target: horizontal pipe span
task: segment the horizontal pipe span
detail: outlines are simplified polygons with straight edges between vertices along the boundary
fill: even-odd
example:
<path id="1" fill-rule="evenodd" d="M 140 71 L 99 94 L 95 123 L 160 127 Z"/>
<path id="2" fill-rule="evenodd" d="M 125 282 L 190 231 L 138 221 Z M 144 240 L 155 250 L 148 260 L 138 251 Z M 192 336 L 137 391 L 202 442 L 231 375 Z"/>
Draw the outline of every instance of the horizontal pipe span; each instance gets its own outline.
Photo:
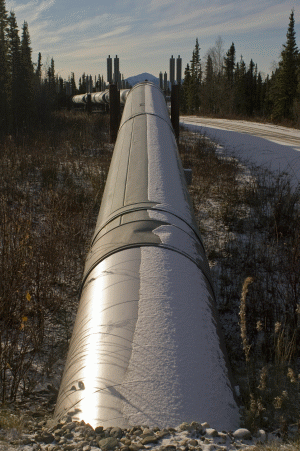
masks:
<path id="1" fill-rule="evenodd" d="M 133 87 L 127 97 L 92 243 L 85 265 L 80 302 L 55 411 L 57 420 L 66 417 L 87 422 L 94 427 L 98 425 L 127 427 L 138 424 L 163 427 L 175 426 L 184 421 L 206 421 L 219 430 L 231 430 L 239 426 L 239 414 L 233 388 L 233 383 L 217 313 L 208 263 L 194 215 L 172 127 L 162 91 L 149 81 Z"/>
<path id="2" fill-rule="evenodd" d="M 106 105 L 104 104 L 109 104 L 109 91 L 108 89 L 100 92 L 91 93 L 91 99 L 92 103 L 101 104 Z M 72 101 L 73 103 L 82 104 L 86 104 L 87 102 L 87 95 L 89 94 L 80 94 L 72 97 Z M 126 99 L 130 90 L 128 89 L 121 89 L 120 92 L 120 103 L 124 105 L 126 101 Z"/>

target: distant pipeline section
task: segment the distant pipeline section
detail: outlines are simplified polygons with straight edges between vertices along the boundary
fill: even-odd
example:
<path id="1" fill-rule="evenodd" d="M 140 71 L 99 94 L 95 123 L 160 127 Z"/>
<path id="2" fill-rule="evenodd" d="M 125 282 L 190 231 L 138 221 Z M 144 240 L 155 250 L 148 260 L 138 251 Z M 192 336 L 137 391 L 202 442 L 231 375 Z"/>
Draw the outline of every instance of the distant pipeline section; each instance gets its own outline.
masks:
<path id="1" fill-rule="evenodd" d="M 85 265 L 79 306 L 55 410 L 55 419 L 82 420 L 94 426 L 118 426 L 123 428 L 145 423 L 150 427 L 174 427 L 183 422 L 207 421 L 218 430 L 235 430 L 239 425 L 239 413 L 231 373 L 219 322 L 210 270 L 190 199 L 172 125 L 162 91 L 149 81 L 135 85 L 128 94 L 120 125 L 94 235 Z"/>
<path id="2" fill-rule="evenodd" d="M 109 105 L 109 89 L 103 91 L 87 94 L 82 94 L 76 95 L 72 97 L 72 102 L 76 104 L 85 105 L 87 105 L 89 94 L 91 97 L 91 101 L 93 104 L 108 105 Z M 125 106 L 126 99 L 130 90 L 128 89 L 121 89 L 120 92 L 120 103 Z"/>

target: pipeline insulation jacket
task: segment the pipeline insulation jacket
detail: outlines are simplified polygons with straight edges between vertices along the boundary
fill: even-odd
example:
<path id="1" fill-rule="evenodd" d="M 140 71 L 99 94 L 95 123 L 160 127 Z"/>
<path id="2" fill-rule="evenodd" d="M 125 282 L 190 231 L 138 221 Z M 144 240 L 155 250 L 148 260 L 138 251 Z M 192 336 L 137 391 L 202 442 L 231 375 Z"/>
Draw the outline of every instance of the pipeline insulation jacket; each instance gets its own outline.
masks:
<path id="1" fill-rule="evenodd" d="M 55 411 L 56 419 L 68 417 L 78 421 L 82 420 L 92 425 L 128 427 L 139 424 L 162 427 L 174 427 L 184 421 L 207 421 L 217 429 L 233 430 L 239 426 L 239 411 L 233 387 L 233 383 L 219 322 L 209 267 L 189 196 L 173 130 L 162 91 L 149 81 L 134 86 L 128 94 L 121 121 L 94 235 L 84 270 L 80 301 Z"/>

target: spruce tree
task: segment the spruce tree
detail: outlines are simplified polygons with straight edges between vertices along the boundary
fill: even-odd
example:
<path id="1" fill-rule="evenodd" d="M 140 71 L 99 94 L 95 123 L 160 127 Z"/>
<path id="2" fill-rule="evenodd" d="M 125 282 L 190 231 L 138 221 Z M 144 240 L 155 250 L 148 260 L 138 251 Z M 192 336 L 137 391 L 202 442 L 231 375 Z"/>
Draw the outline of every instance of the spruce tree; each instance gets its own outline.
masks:
<path id="1" fill-rule="evenodd" d="M 297 70 L 299 66 L 299 54 L 296 42 L 295 24 L 294 15 L 294 10 L 292 10 L 288 27 L 286 44 L 283 45 L 283 49 L 281 53 L 281 59 L 279 63 L 279 68 L 275 83 L 274 96 L 274 105 L 273 116 L 275 119 L 286 118 L 293 118 L 293 102 L 297 95 L 297 86 L 298 82 L 297 77 Z"/>
<path id="2" fill-rule="evenodd" d="M 190 95 L 191 102 L 190 107 L 192 112 L 196 111 L 197 112 L 199 111 L 200 101 L 200 90 L 202 78 L 201 60 L 200 55 L 200 50 L 199 43 L 197 37 L 195 47 L 193 51 L 190 69 L 190 78 L 191 76 L 190 85 Z"/>
<path id="3" fill-rule="evenodd" d="M 9 85 L 8 50 L 7 40 L 8 26 L 8 20 L 7 13 L 4 0 L 0 0 L 0 100 L 0 134 L 8 132 L 9 120 Z"/>
<path id="4" fill-rule="evenodd" d="M 9 26 L 8 31 L 9 55 L 9 64 L 10 86 L 10 104 L 12 119 L 12 125 L 13 129 L 17 132 L 22 125 L 22 113 L 19 107 L 19 100 L 22 94 L 23 84 L 22 76 L 21 53 L 21 47 L 17 24 L 16 19 L 14 12 L 11 12 L 8 21 Z"/>
<path id="5" fill-rule="evenodd" d="M 239 114 L 245 114 L 246 112 L 246 97 L 245 93 L 246 79 L 246 65 L 243 59 L 243 56 L 241 55 L 240 61 L 241 62 L 237 63 L 235 72 L 234 79 L 235 111 Z"/>
<path id="6" fill-rule="evenodd" d="M 215 113 L 215 77 L 213 67 L 213 62 L 210 54 L 208 54 L 207 59 L 205 70 L 205 80 L 203 88 L 202 101 L 203 104 L 205 109 L 208 113 Z"/>
<path id="7" fill-rule="evenodd" d="M 23 79 L 21 96 L 19 100 L 19 106 L 21 110 L 23 123 L 27 123 L 27 126 L 32 119 L 33 121 L 34 111 L 34 74 L 32 61 L 31 56 L 30 38 L 28 28 L 28 23 L 24 21 L 22 33 L 21 48 L 21 63 L 22 79 Z"/>
<path id="8" fill-rule="evenodd" d="M 183 113 L 190 113 L 192 108 L 191 101 L 191 76 L 189 64 L 187 64 L 184 74 L 184 80 L 182 86 L 181 104 L 181 108 Z"/>
<path id="9" fill-rule="evenodd" d="M 233 41 L 232 44 L 226 54 L 224 61 L 225 74 L 231 88 L 233 85 L 234 80 L 235 60 L 235 47 Z"/>

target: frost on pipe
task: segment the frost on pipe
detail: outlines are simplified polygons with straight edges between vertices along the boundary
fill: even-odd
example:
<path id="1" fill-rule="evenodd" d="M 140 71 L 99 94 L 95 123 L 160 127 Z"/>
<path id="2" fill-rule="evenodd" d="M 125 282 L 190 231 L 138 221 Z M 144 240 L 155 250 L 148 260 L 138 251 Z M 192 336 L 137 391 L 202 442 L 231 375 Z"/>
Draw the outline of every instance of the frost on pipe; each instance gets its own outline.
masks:
<path id="1" fill-rule="evenodd" d="M 220 330 L 208 264 L 197 227 L 165 101 L 161 90 L 148 81 L 135 86 L 128 95 L 123 114 L 94 235 L 85 266 L 80 302 L 58 398 L 55 413 L 57 419 L 67 416 L 90 423 L 94 427 L 98 425 L 127 427 L 138 424 L 163 427 L 175 426 L 184 421 L 206 421 L 219 430 L 231 430 L 239 426 L 239 415 L 223 339 Z"/>

